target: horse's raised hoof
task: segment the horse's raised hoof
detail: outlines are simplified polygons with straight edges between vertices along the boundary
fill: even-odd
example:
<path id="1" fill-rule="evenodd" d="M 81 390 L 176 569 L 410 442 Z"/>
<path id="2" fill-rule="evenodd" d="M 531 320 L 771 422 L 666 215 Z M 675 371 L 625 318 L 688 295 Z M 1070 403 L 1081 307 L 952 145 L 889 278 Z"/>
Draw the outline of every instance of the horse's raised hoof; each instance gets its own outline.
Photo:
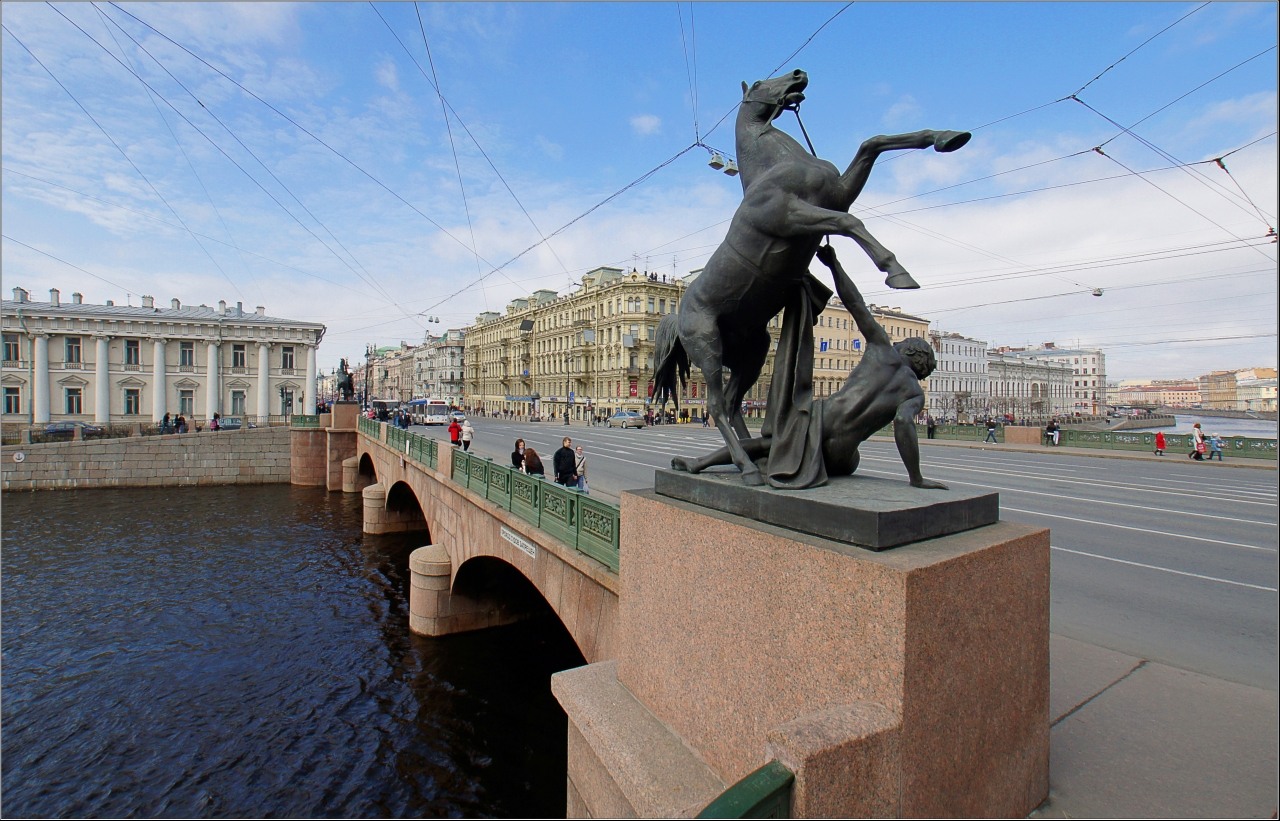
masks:
<path id="1" fill-rule="evenodd" d="M 939 153 L 948 153 L 959 149 L 969 142 L 972 136 L 970 132 L 944 131 L 940 131 L 935 137 L 934 143 L 935 151 Z"/>
<path id="2" fill-rule="evenodd" d="M 920 286 L 909 273 L 904 270 L 888 276 L 885 281 L 887 286 L 894 289 L 918 289 Z"/>

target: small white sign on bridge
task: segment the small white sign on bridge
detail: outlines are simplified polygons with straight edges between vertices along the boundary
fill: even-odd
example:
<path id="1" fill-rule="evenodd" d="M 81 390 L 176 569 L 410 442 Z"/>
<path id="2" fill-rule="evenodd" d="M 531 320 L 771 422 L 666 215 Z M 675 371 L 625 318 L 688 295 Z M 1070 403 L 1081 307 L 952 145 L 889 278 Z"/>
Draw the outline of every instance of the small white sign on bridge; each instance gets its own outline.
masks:
<path id="1" fill-rule="evenodd" d="M 537 546 L 526 539 L 506 526 L 501 526 L 501 537 L 532 558 L 537 558 Z"/>

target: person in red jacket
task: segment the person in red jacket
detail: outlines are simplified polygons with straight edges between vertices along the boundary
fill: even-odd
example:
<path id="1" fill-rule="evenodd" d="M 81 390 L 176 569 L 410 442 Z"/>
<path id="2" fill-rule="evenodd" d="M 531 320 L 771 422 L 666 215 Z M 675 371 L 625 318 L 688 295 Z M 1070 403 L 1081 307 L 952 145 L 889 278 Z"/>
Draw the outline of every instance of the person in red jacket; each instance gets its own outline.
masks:
<path id="1" fill-rule="evenodd" d="M 452 445 L 456 446 L 460 445 L 461 426 L 455 417 L 451 422 L 448 429 Z"/>
<path id="2" fill-rule="evenodd" d="M 1166 441 L 1163 432 L 1159 431 L 1155 434 L 1155 455 L 1163 455 L 1166 445 Z"/>

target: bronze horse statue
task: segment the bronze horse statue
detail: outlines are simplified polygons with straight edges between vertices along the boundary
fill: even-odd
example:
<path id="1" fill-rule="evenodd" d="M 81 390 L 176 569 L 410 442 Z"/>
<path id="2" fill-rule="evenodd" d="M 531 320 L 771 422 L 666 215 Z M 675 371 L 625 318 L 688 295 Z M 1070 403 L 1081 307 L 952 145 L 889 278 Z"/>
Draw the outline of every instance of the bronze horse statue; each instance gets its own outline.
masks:
<path id="1" fill-rule="evenodd" d="M 797 109 L 809 80 L 805 71 L 799 71 L 744 86 L 735 129 L 736 152 L 744 195 L 723 241 L 684 294 L 677 313 L 664 316 L 657 331 L 654 399 L 660 410 L 668 398 L 677 399 L 677 380 L 686 383 L 691 363 L 697 365 L 706 378 L 707 406 L 746 485 L 764 484 L 764 479 L 738 440 L 750 437 L 742 413 L 742 400 L 758 379 L 770 350 L 769 320 L 805 293 L 812 303 L 825 303 L 831 292 L 809 275 L 808 268 L 824 236 L 834 234 L 850 237 L 865 251 L 893 289 L 920 287 L 896 258 L 848 210 L 865 185 L 876 160 L 884 151 L 933 147 L 937 152 L 952 152 L 969 142 L 969 132 L 928 130 L 870 138 L 863 143 L 843 175 L 833 164 L 808 153 L 796 140 L 771 124 L 784 111 Z M 686 468 L 685 460 L 675 460 L 672 467 Z"/>

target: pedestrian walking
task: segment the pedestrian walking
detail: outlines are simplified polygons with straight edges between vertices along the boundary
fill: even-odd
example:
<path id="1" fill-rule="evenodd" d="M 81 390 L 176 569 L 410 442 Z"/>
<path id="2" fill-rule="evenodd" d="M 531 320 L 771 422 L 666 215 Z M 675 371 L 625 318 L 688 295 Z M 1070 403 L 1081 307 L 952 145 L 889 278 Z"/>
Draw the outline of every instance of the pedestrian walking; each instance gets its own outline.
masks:
<path id="1" fill-rule="evenodd" d="M 1046 427 L 1045 433 L 1047 442 L 1054 446 L 1058 446 L 1060 439 L 1060 427 L 1055 418 L 1051 420 Z"/>
<path id="2" fill-rule="evenodd" d="M 564 437 L 562 441 L 562 447 L 553 454 L 553 470 L 555 482 L 567 487 L 575 485 L 577 480 L 575 469 L 575 455 L 570 437 Z"/>
<path id="3" fill-rule="evenodd" d="M 930 414 L 926 416 L 926 427 L 927 439 L 933 440 L 936 436 L 936 421 Z"/>
<path id="4" fill-rule="evenodd" d="M 525 441 L 522 439 L 515 440 L 513 451 L 511 455 L 511 459 L 512 467 L 522 471 L 524 470 L 524 463 Z"/>
<path id="5" fill-rule="evenodd" d="M 453 419 L 448 427 L 448 430 L 451 442 L 453 446 L 460 446 L 460 440 L 462 428 L 456 419 Z"/>
<path id="6" fill-rule="evenodd" d="M 217 431 L 221 428 L 220 418 L 220 414 L 217 412 L 215 412 L 212 419 L 210 423 L 210 431 Z"/>
<path id="7" fill-rule="evenodd" d="M 998 443 L 996 435 L 997 426 L 994 419 L 988 418 L 986 422 L 987 433 L 984 442 Z"/>
<path id="8" fill-rule="evenodd" d="M 579 491 L 588 494 L 590 493 L 587 478 L 587 469 L 585 453 L 582 446 L 577 446 L 575 450 L 575 470 L 577 477 L 577 487 Z"/>
<path id="9" fill-rule="evenodd" d="M 1206 451 L 1205 437 L 1200 423 L 1195 423 L 1192 430 L 1191 439 L 1193 449 L 1188 453 L 1189 458 L 1199 461 L 1204 461 L 1204 455 Z"/>
<path id="10" fill-rule="evenodd" d="M 474 427 L 468 418 L 462 422 L 460 433 L 460 437 L 462 444 L 463 451 L 469 451 L 474 435 Z"/>
<path id="11" fill-rule="evenodd" d="M 1155 435 L 1155 455 L 1163 455 L 1166 447 L 1166 440 L 1162 431 L 1158 431 Z"/>
<path id="12" fill-rule="evenodd" d="M 533 447 L 526 447 L 523 451 L 523 469 L 526 474 L 536 476 L 540 478 L 545 478 L 545 472 L 543 463 Z"/>
<path id="13" fill-rule="evenodd" d="M 1215 454 L 1220 462 L 1223 460 L 1222 443 L 1221 437 L 1217 433 L 1209 435 L 1207 441 L 1209 449 L 1207 460 L 1212 461 Z"/>

